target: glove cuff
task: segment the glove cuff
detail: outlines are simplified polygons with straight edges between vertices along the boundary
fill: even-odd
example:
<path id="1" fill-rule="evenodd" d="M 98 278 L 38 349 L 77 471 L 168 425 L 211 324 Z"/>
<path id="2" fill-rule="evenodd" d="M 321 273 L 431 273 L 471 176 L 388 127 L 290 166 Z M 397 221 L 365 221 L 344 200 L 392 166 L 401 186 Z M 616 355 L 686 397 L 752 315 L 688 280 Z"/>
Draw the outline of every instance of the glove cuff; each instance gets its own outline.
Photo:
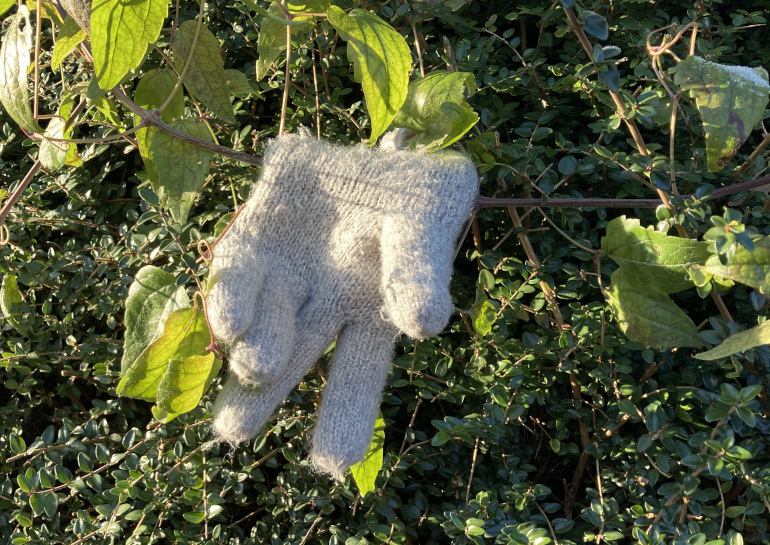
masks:
<path id="1" fill-rule="evenodd" d="M 269 143 L 266 149 L 262 176 L 253 189 L 254 193 L 284 191 L 290 194 L 316 194 L 319 190 L 338 201 L 373 208 L 385 214 L 405 213 L 417 218 L 425 214 L 432 219 L 465 217 L 472 209 L 478 194 L 478 175 L 472 162 L 468 157 L 453 151 L 431 154 L 395 149 L 396 145 L 388 145 L 383 149 L 362 145 L 344 147 L 315 139 L 302 134 L 290 134 L 278 137 Z"/>

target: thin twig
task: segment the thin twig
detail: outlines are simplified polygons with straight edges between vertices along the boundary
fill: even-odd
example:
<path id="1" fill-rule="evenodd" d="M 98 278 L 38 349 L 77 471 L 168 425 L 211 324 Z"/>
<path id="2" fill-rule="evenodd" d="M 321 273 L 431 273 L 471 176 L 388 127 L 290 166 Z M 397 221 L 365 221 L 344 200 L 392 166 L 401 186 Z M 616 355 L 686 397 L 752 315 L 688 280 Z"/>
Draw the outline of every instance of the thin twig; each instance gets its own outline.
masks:
<path id="1" fill-rule="evenodd" d="M 291 41 L 291 26 L 286 24 L 286 46 L 285 69 L 285 83 L 283 93 L 279 131 L 279 135 L 284 134 L 286 114 L 288 99 L 288 91 L 290 84 Z"/>

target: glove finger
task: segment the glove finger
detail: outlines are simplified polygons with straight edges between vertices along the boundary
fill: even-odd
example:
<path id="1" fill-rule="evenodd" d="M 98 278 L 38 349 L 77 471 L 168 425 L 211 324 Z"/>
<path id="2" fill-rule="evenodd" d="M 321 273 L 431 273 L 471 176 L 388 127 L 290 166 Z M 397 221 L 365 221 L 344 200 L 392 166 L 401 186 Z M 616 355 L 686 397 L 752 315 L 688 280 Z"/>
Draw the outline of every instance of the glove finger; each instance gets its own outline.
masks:
<path id="1" fill-rule="evenodd" d="M 234 444 L 251 439 L 259 434 L 275 409 L 300 381 L 304 375 L 318 360 L 332 341 L 339 330 L 339 323 L 328 316 L 329 300 L 310 301 L 301 309 L 296 330 L 297 342 L 291 352 L 290 364 L 286 367 L 285 372 L 278 380 L 262 388 L 244 384 L 235 376 L 230 376 L 217 397 L 213 411 L 213 430 L 218 439 Z"/>
<path id="2" fill-rule="evenodd" d="M 296 326 L 299 310 L 305 298 L 305 290 L 301 288 L 301 283 L 288 281 L 285 277 L 267 277 L 255 306 L 253 318 L 249 329 L 234 342 L 230 354 L 230 370 L 244 382 L 262 385 L 275 381 L 284 374 L 287 365 L 293 356 L 292 351 L 295 346 Z"/>
<path id="3" fill-rule="evenodd" d="M 382 236 L 382 289 L 385 313 L 395 326 L 411 337 L 420 339 L 439 333 L 445 326 L 454 310 L 449 291 L 455 235 L 440 228 L 429 229 L 402 216 L 393 216 L 384 221 Z"/>
<path id="4" fill-rule="evenodd" d="M 395 328 L 377 316 L 365 322 L 358 322 L 347 326 L 338 338 L 331 371 L 324 393 L 320 413 L 313 435 L 310 459 L 315 468 L 341 481 L 348 468 L 362 459 L 372 438 L 374 423 L 377 415 L 380 399 L 392 358 L 394 340 L 397 334 Z"/>
<path id="5" fill-rule="evenodd" d="M 254 251 L 239 251 L 234 247 L 221 244 L 215 248 L 211 269 L 207 299 L 207 312 L 214 335 L 220 340 L 229 344 L 246 331 L 253 322 L 257 297 L 264 280 L 266 268 L 260 261 Z"/>

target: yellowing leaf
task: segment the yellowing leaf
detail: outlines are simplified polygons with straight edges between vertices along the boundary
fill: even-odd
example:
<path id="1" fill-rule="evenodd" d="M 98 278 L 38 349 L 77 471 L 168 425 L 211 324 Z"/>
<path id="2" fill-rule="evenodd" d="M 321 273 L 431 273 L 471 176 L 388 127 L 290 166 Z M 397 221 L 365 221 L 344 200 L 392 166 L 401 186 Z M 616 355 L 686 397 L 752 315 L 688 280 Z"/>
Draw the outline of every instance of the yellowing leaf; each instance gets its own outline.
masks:
<path id="1" fill-rule="evenodd" d="M 186 221 L 198 191 L 203 184 L 210 168 L 210 161 L 213 154 L 209 151 L 185 142 L 163 132 L 156 132 L 151 139 L 150 150 L 158 176 L 158 194 L 164 207 L 169 210 L 175 221 L 182 223 Z M 174 127 L 186 133 L 201 139 L 212 141 L 212 137 L 207 125 L 188 119 L 171 122 Z"/>
<path id="2" fill-rule="evenodd" d="M 376 419 L 374 426 L 374 431 L 372 439 L 366 453 L 361 461 L 350 468 L 354 479 L 362 496 L 374 491 L 376 478 L 382 466 L 383 460 L 383 452 L 385 436 L 384 432 L 385 426 L 383 418 L 381 416 Z"/>
<path id="3" fill-rule="evenodd" d="M 154 110 L 162 106 L 175 88 L 178 77 L 172 69 L 155 69 L 144 74 L 137 85 L 134 96 L 134 101 L 141 107 L 148 110 Z M 150 148 L 151 139 L 158 131 L 154 128 L 150 127 L 145 129 L 141 129 L 136 132 L 138 147 L 154 191 L 158 192 L 158 177 Z M 181 117 L 184 113 L 184 97 L 180 87 L 175 94 L 173 98 L 161 115 L 161 119 L 166 122 L 170 122 Z M 134 125 L 139 124 L 141 120 L 140 116 L 134 115 Z"/>
<path id="4" fill-rule="evenodd" d="M 206 28 L 202 26 L 198 34 L 191 60 L 183 81 L 189 92 L 199 100 L 216 115 L 226 121 L 234 123 L 235 119 L 230 101 L 223 61 L 219 52 L 219 43 L 216 37 Z M 197 27 L 197 21 L 188 21 L 179 25 L 172 44 L 177 72 L 181 73 L 186 63 L 191 51 Z"/>
<path id="5" fill-rule="evenodd" d="M 201 397 L 221 368 L 221 360 L 215 358 L 213 352 L 206 355 L 199 355 L 171 360 L 167 371 L 158 388 L 157 403 L 159 409 L 170 414 L 179 414 L 190 411 L 196 407 Z"/>
<path id="6" fill-rule="evenodd" d="M 758 346 L 770 344 L 770 321 L 767 321 L 748 330 L 736 333 L 727 338 L 719 345 L 707 351 L 695 355 L 696 359 L 707 360 L 714 360 L 726 357 L 736 353 L 745 351 Z"/>
<path id="7" fill-rule="evenodd" d="M 707 243 L 671 236 L 641 227 L 639 219 L 630 219 L 622 216 L 609 222 L 606 235 L 601 242 L 603 251 L 623 268 L 626 281 L 636 281 L 639 287 L 652 286 L 655 290 L 667 293 L 676 293 L 694 286 L 687 272 L 691 266 L 705 263 L 710 255 Z"/>
<path id="8" fill-rule="evenodd" d="M 97 79 L 100 86 L 108 90 L 116 86 L 129 71 L 138 67 L 144 57 L 149 45 L 157 40 L 168 12 L 168 0 L 93 0 L 90 24 L 94 64 Z"/>
<path id="9" fill-rule="evenodd" d="M 369 144 L 373 145 L 378 137 L 386 130 L 406 99 L 411 58 L 410 50 L 404 38 L 382 19 L 367 11 L 356 8 L 348 15 L 339 7 L 331 6 L 327 13 L 329 21 L 347 42 L 347 57 L 354 65 L 355 80 L 361 82 L 372 126 Z"/>
<path id="10" fill-rule="evenodd" d="M 696 56 L 691 56 L 679 62 L 671 71 L 674 72 L 674 81 L 682 89 L 688 91 L 696 101 L 696 105 L 703 120 L 706 137 L 707 162 L 709 171 L 716 172 L 722 169 L 732 158 L 762 118 L 767 105 L 770 91 L 767 71 L 762 68 L 754 68 L 717 64 Z"/>
<path id="11" fill-rule="evenodd" d="M 75 19 L 70 16 L 65 19 L 63 24 L 57 35 L 51 59 L 51 67 L 54 72 L 57 72 L 64 58 L 87 37 L 86 32 L 81 29 Z"/>
<path id="12" fill-rule="evenodd" d="M 172 361 L 206 354 L 205 350 L 210 342 L 209 330 L 202 311 L 196 308 L 175 310 L 166 321 L 162 336 L 147 347 L 126 371 L 117 388 L 117 394 L 152 401 L 156 400 L 158 388 Z"/>
<path id="13" fill-rule="evenodd" d="M 2 311 L 3 316 L 12 326 L 18 330 L 19 326 L 22 322 L 18 307 L 23 301 L 23 299 L 17 283 L 15 275 L 5 275 L 0 290 L 0 311 Z"/>
<path id="14" fill-rule="evenodd" d="M 670 348 L 679 347 L 700 347 L 701 343 L 695 324 L 666 294 L 651 287 L 629 280 L 625 269 L 619 269 L 613 273 L 611 278 L 612 286 L 606 292 L 607 299 L 612 311 L 624 334 L 632 341 L 640 342 L 648 347 Z"/>
<path id="15" fill-rule="evenodd" d="M 154 266 L 145 266 L 138 271 L 130 287 L 126 302 L 125 321 L 126 329 L 123 354 L 120 373 L 124 374 L 145 349 L 162 335 L 165 321 L 177 309 L 190 307 L 190 301 L 183 286 L 176 286 L 174 275 Z"/>
<path id="16" fill-rule="evenodd" d="M 0 102 L 11 117 L 21 127 L 29 133 L 42 133 L 43 131 L 34 118 L 31 109 L 28 90 L 29 84 L 27 75 L 30 64 L 30 54 L 32 50 L 32 37 L 33 29 L 30 19 L 30 10 L 23 4 L 16 14 L 9 16 L 5 21 L 8 29 L 2 39 L 2 45 L 0 49 Z"/>
<path id="17" fill-rule="evenodd" d="M 765 294 L 770 294 L 770 237 L 765 237 L 754 242 L 754 249 L 750 251 L 736 244 L 734 253 L 728 255 L 726 264 L 722 264 L 717 255 L 710 257 L 703 268 L 710 274 L 744 284 L 760 290 Z"/>

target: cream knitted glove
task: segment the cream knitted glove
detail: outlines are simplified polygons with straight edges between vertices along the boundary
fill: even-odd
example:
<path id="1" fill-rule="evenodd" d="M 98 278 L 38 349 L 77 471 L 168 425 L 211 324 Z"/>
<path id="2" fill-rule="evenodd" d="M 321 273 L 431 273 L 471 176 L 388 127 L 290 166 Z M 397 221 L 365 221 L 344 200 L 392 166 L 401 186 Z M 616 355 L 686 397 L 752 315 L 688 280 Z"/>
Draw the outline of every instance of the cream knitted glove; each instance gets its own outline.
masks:
<path id="1" fill-rule="evenodd" d="M 304 135 L 280 136 L 268 144 L 262 173 L 240 215 L 213 251 L 208 311 L 213 332 L 229 349 L 231 375 L 215 403 L 213 428 L 219 438 L 234 444 L 257 436 L 276 407 L 300 381 L 337 335 L 336 349 L 312 443 L 310 459 L 316 468 L 339 479 L 350 466 L 361 460 L 371 439 L 380 397 L 392 357 L 393 342 L 399 331 L 417 339 L 440 333 L 454 309 L 448 290 L 455 243 L 476 199 L 479 178 L 470 159 L 453 152 L 430 155 L 398 150 L 397 133 L 378 148 L 336 146 Z"/>

